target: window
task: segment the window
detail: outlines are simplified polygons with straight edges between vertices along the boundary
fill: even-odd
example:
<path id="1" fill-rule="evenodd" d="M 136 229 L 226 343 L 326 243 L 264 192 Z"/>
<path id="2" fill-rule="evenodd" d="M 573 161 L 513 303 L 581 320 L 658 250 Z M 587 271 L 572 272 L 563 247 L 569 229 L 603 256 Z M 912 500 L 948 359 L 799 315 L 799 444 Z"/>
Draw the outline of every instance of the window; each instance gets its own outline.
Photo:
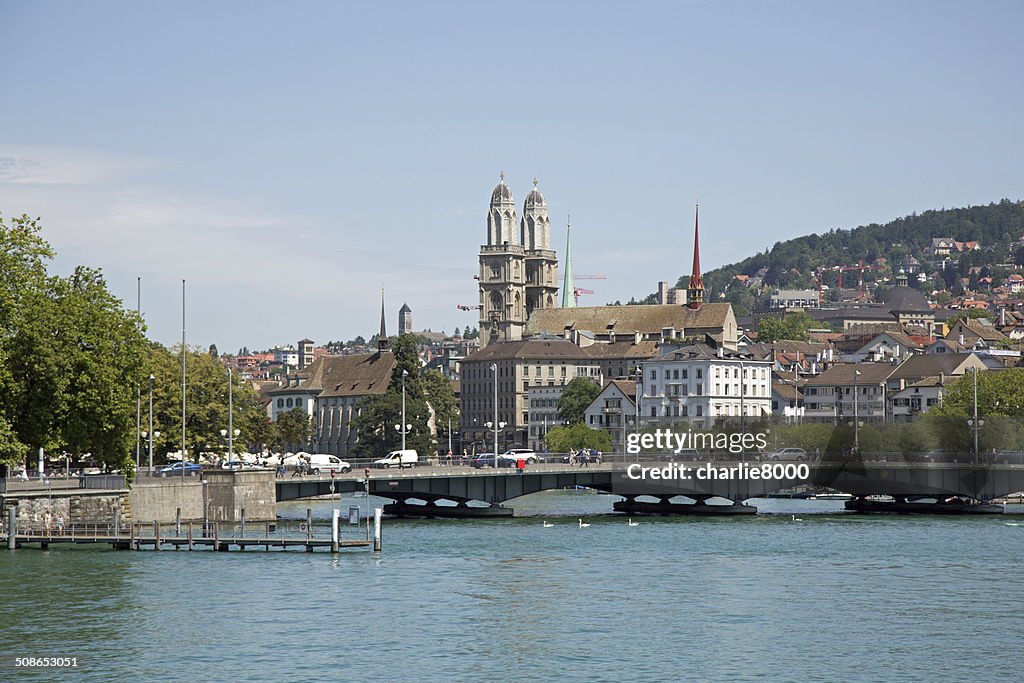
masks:
<path id="1" fill-rule="evenodd" d="M 703 394 L 703 384 L 698 383 L 697 385 L 696 383 L 696 389 L 695 394 L 699 396 Z"/>
<path id="2" fill-rule="evenodd" d="M 650 393 L 649 395 L 653 396 L 657 395 L 658 391 L 656 385 L 651 385 L 650 389 Z"/>
<path id="3" fill-rule="evenodd" d="M 673 379 L 679 379 L 680 375 L 679 374 L 679 369 L 673 369 Z"/>
<path id="4" fill-rule="evenodd" d="M 702 379 L 703 375 L 702 369 L 698 368 L 696 371 L 696 378 L 698 379 Z"/>
<path id="5" fill-rule="evenodd" d="M 656 411 L 656 407 L 652 406 L 650 408 L 650 415 L 651 417 L 655 417 L 657 416 Z"/>
<path id="6" fill-rule="evenodd" d="M 688 377 L 688 373 L 687 369 L 684 368 L 682 371 L 682 376 L 681 374 L 682 379 L 687 379 Z"/>
<path id="7" fill-rule="evenodd" d="M 277 402 L 278 407 L 280 408 L 284 407 L 284 399 L 280 398 L 279 398 Z"/>
<path id="8" fill-rule="evenodd" d="M 650 379 L 652 380 L 656 380 L 657 378 L 657 371 L 654 369 L 652 369 L 650 375 Z"/>
<path id="9" fill-rule="evenodd" d="M 702 417 L 703 415 L 703 407 L 699 405 L 697 406 L 696 407 L 696 416 L 698 417 Z"/>
<path id="10" fill-rule="evenodd" d="M 293 406 L 293 400 L 292 398 L 288 398 L 286 401 L 286 406 L 290 408 L 291 407 Z"/>

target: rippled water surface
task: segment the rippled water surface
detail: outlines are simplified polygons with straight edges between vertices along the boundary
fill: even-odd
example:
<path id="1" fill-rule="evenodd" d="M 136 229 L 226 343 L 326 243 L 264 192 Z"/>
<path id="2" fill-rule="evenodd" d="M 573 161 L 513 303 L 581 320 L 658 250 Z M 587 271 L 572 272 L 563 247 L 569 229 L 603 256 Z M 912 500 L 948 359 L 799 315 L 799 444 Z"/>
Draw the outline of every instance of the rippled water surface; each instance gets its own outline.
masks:
<path id="1" fill-rule="evenodd" d="M 635 518 L 639 527 L 609 513 L 612 497 L 589 493 L 547 492 L 516 501 L 517 518 L 485 521 L 386 521 L 382 555 L 355 549 L 336 556 L 323 552 L 117 552 L 101 547 L 0 550 L 0 680 L 166 681 L 455 680 L 720 680 L 739 681 L 934 680 L 950 671 L 973 680 L 1016 678 L 1024 667 L 1020 611 L 1024 606 L 1024 517 L 974 518 L 852 516 L 840 513 L 840 501 L 753 501 L 766 513 L 753 518 Z M 78 656 L 75 672 L 12 670 L 13 656 Z M 297 524 L 310 506 L 319 519 L 328 517 L 332 502 L 283 503 L 278 510 L 287 525 Z"/>

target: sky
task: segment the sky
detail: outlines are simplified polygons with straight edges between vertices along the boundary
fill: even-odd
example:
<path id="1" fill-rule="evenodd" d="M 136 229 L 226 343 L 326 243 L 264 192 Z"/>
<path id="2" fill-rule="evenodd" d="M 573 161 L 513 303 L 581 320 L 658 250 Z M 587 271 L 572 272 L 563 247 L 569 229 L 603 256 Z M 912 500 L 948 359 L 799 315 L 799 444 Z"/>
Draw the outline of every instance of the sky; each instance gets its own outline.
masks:
<path id="1" fill-rule="evenodd" d="M 0 214 L 40 216 L 44 235 L 58 253 L 51 270 L 65 274 L 78 264 L 102 268 L 112 291 L 134 309 L 141 277 L 141 306 L 150 337 L 169 346 L 181 340 L 184 279 L 186 342 L 227 352 L 263 349 L 309 337 L 319 343 L 372 335 L 379 326 L 381 287 L 386 291 L 388 327 L 394 333 L 401 303 L 409 303 L 415 328 L 450 331 L 477 323 L 477 314 L 456 308 L 479 303 L 475 280 L 490 194 L 503 170 L 520 211 L 535 176 L 548 202 L 554 247 L 563 258 L 566 222 L 571 214 L 574 273 L 606 275 L 606 279 L 577 282 L 596 293 L 580 297 L 582 306 L 643 297 L 690 270 L 695 196 L 700 195 L 701 264 L 707 271 L 800 235 L 885 221 L 929 209 L 1022 198 L 1022 88 L 1024 4 L 1017 2 L 516 2 L 333 2 L 101 3 L 0 1 Z"/>

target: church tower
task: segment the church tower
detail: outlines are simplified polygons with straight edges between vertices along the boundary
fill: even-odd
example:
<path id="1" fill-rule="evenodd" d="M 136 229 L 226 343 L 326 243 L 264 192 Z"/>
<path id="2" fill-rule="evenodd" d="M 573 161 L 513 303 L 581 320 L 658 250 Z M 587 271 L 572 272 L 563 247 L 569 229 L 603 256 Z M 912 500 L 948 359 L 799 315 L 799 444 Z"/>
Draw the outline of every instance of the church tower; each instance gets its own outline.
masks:
<path id="1" fill-rule="evenodd" d="M 493 190 L 487 220 L 488 233 L 486 244 L 481 246 L 479 259 L 480 271 L 479 275 L 480 319 L 479 326 L 481 347 L 500 341 L 517 341 L 522 339 L 526 324 L 526 249 L 519 242 L 516 227 L 516 211 L 511 189 L 505 184 L 503 171 L 499 183 Z"/>
<path id="2" fill-rule="evenodd" d="M 687 292 L 687 300 L 689 308 L 696 310 L 700 308 L 704 301 L 704 288 L 700 265 L 699 250 L 699 202 L 695 209 L 694 255 L 693 256 L 692 272 L 690 277 Z"/>
<path id="3" fill-rule="evenodd" d="M 538 180 L 534 178 L 533 189 L 526 197 L 521 225 L 521 240 L 525 250 L 526 280 L 526 312 L 527 316 L 536 308 L 552 308 L 557 306 L 558 278 L 558 268 L 557 255 L 551 247 L 550 221 L 544 196 L 537 188 Z"/>

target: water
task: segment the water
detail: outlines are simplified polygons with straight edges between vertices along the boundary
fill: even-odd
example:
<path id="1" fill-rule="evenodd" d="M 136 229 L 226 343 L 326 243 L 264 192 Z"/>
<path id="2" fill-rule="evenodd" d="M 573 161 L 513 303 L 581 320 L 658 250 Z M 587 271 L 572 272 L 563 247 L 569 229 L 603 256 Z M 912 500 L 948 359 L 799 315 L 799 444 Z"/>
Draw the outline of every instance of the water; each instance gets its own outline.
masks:
<path id="1" fill-rule="evenodd" d="M 953 666 L 976 680 L 1012 676 L 1024 666 L 1018 609 L 1024 604 L 1024 526 L 1009 526 L 1023 518 L 862 517 L 840 514 L 841 501 L 756 500 L 765 515 L 754 518 L 634 518 L 641 525 L 629 528 L 624 518 L 605 514 L 613 497 L 553 490 L 518 501 L 515 520 L 386 521 L 383 555 L 357 550 L 335 556 L 321 552 L 118 552 L 90 546 L 0 551 L 0 680 L 163 681 L 469 680 L 580 681 L 681 679 L 745 681 L 926 680 Z M 14 656 L 78 656 L 75 672 L 13 670 Z M 296 524 L 312 506 L 317 517 L 328 517 L 330 502 L 281 504 L 279 514 Z M 593 526 L 579 529 L 580 515 Z"/>

